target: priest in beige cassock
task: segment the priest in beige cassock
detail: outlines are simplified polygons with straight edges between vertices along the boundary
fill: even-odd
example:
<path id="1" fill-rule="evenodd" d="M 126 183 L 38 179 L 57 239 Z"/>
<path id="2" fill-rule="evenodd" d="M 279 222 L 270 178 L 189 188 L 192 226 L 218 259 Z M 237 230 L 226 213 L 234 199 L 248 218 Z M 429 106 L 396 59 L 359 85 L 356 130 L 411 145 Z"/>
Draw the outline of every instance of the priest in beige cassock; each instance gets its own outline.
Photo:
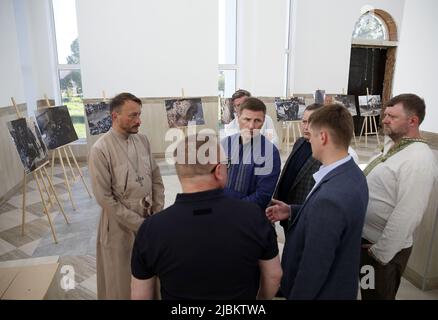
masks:
<path id="1" fill-rule="evenodd" d="M 111 99 L 110 110 L 112 118 L 112 128 L 97 140 L 89 152 L 89 171 L 96 200 L 102 209 L 97 238 L 96 262 L 97 266 L 97 299 L 130 299 L 131 267 L 131 253 L 137 230 L 148 215 L 160 211 L 164 204 L 164 187 L 159 169 L 152 156 L 149 142 L 146 136 L 138 133 L 140 124 L 141 102 L 137 97 L 128 93 L 122 93 Z"/>

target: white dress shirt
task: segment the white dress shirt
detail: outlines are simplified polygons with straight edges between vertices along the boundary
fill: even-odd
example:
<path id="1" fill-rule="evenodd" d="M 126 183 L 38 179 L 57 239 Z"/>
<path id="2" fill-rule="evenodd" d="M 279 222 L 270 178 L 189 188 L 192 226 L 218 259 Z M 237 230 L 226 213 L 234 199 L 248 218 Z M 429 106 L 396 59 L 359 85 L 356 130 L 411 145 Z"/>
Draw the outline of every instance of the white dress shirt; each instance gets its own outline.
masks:
<path id="1" fill-rule="evenodd" d="M 414 142 L 375 167 L 367 176 L 367 181 L 369 189 L 369 200 L 362 237 L 373 243 L 370 250 L 374 257 L 382 263 L 387 264 L 400 250 L 413 246 L 413 233 L 421 221 L 424 213 L 428 206 L 430 196 L 434 186 L 438 179 L 438 168 L 437 161 L 427 144 L 419 142 Z M 386 154 L 393 143 L 385 145 L 384 155 Z"/>

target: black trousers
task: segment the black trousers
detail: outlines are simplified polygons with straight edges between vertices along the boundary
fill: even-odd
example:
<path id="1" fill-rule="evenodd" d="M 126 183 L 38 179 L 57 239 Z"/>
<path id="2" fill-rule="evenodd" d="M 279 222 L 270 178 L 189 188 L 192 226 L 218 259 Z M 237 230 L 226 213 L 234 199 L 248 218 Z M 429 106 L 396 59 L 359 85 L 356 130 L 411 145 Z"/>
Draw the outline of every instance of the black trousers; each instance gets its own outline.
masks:
<path id="1" fill-rule="evenodd" d="M 361 292 L 362 300 L 395 300 L 396 294 L 400 285 L 401 277 L 406 267 L 409 257 L 411 253 L 412 247 L 411 247 L 400 250 L 388 264 L 384 265 L 381 264 L 368 254 L 368 249 L 361 248 L 361 268 L 366 265 L 372 266 L 374 268 L 375 276 L 375 284 L 374 289 L 365 289 L 361 287 Z M 368 240 L 362 239 L 362 244 L 369 244 Z"/>

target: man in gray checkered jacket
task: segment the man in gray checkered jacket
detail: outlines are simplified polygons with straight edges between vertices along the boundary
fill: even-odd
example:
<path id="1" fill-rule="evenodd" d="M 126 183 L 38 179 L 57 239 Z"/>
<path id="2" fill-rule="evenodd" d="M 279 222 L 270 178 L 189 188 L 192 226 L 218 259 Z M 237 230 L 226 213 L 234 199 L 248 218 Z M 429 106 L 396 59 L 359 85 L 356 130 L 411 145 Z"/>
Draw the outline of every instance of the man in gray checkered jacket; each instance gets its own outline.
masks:
<path id="1" fill-rule="evenodd" d="M 320 162 L 312 157 L 312 149 L 309 141 L 310 135 L 308 128 L 308 119 L 313 112 L 324 105 L 318 104 L 313 104 L 306 107 L 303 116 L 301 127 L 303 133 L 303 137 L 299 138 L 295 143 L 281 173 L 273 198 L 289 204 L 302 204 L 305 200 L 308 194 L 313 187 L 315 182 L 313 178 L 313 174 L 318 171 L 321 164 Z M 289 227 L 289 219 L 279 221 L 286 235 L 286 233 Z"/>

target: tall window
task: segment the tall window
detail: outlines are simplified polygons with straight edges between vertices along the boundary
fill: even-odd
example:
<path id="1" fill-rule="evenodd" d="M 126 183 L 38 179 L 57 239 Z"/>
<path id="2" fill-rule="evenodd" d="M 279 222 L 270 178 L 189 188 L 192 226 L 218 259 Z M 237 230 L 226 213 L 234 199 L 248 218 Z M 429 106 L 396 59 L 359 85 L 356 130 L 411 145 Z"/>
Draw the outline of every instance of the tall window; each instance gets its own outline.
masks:
<path id="1" fill-rule="evenodd" d="M 85 125 L 84 106 L 82 101 L 83 95 L 81 76 L 78 33 L 77 27 L 76 6 L 75 0 L 52 0 L 55 31 L 56 39 L 58 75 L 59 80 L 60 96 L 62 103 L 68 107 L 76 132 L 79 138 L 86 138 Z"/>
<path id="2" fill-rule="evenodd" d="M 292 26 L 293 26 L 292 21 L 293 14 L 292 10 L 294 10 L 294 0 L 288 0 L 286 3 L 287 7 L 286 8 L 286 25 L 285 40 L 284 63 L 284 72 L 283 77 L 284 81 L 283 92 L 283 96 L 288 96 L 291 89 L 291 85 L 290 80 L 292 69 L 291 61 L 292 49 L 292 31 L 293 33 Z"/>
<path id="3" fill-rule="evenodd" d="M 381 40 L 388 40 L 388 33 L 386 25 L 384 21 L 377 15 L 370 11 L 362 15 L 356 23 L 353 32 L 352 37 L 356 39 Z"/>
<path id="4" fill-rule="evenodd" d="M 218 46 L 219 72 L 218 85 L 219 95 L 226 97 L 230 97 L 236 89 L 237 59 L 236 60 L 237 24 L 237 0 L 218 0 L 219 11 L 218 36 L 219 41 Z"/>

